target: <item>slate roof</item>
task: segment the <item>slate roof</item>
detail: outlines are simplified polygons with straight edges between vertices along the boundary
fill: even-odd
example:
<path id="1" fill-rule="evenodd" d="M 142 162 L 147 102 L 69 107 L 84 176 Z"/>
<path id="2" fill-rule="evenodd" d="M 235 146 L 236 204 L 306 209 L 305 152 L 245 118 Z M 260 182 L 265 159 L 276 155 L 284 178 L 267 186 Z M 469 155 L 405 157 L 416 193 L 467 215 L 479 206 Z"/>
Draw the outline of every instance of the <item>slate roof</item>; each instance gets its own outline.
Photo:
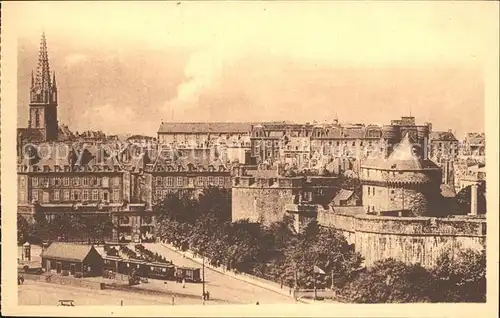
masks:
<path id="1" fill-rule="evenodd" d="M 215 133 L 213 134 L 222 133 L 249 133 L 253 125 L 258 123 L 242 122 L 226 122 L 228 123 L 220 122 L 200 122 L 182 123 L 178 123 L 170 122 L 168 123 L 162 122 L 158 130 L 158 133 Z"/>
<path id="2" fill-rule="evenodd" d="M 347 200 L 352 196 L 354 192 L 350 190 L 341 189 L 337 195 L 335 196 L 334 201 L 336 202 L 342 200 Z"/>
<path id="3" fill-rule="evenodd" d="M 458 141 L 452 132 L 446 131 L 432 131 L 429 136 L 429 139 L 432 141 L 436 140 L 437 141 Z"/>
<path id="4" fill-rule="evenodd" d="M 17 131 L 18 135 L 21 139 L 22 140 L 37 141 L 41 141 L 45 138 L 39 129 L 23 128 L 18 128 Z"/>
<path id="5" fill-rule="evenodd" d="M 95 166 L 107 166 L 111 168 L 115 165 L 121 165 L 117 157 L 116 158 L 117 152 L 112 146 L 102 145 L 104 146 L 98 146 L 94 145 L 82 147 L 72 146 L 68 143 L 55 143 L 51 144 L 43 145 L 39 147 L 33 147 L 34 151 L 36 151 L 36 155 L 30 156 L 29 151 L 26 147 L 26 155 L 23 155 L 21 159 L 21 164 L 30 165 L 30 161 L 31 161 L 31 165 L 40 167 L 47 166 L 52 167 L 70 165 L 71 159 L 73 159 L 76 166 L 86 166 L 90 167 Z M 28 160 L 31 156 L 32 160 Z"/>
<path id="6" fill-rule="evenodd" d="M 87 257 L 91 250 L 95 250 L 97 254 L 98 253 L 93 246 L 89 245 L 77 244 L 72 244 L 56 242 L 52 242 L 41 254 L 41 258 L 47 258 L 60 260 L 65 261 L 72 261 L 81 262 Z"/>
<path id="7" fill-rule="evenodd" d="M 407 134 L 390 155 L 387 159 L 381 158 L 371 158 L 367 159 L 363 166 L 386 170 L 407 171 L 416 171 L 430 169 L 440 169 L 435 163 L 430 160 L 420 158 L 413 150 L 412 143 L 408 134 Z"/>

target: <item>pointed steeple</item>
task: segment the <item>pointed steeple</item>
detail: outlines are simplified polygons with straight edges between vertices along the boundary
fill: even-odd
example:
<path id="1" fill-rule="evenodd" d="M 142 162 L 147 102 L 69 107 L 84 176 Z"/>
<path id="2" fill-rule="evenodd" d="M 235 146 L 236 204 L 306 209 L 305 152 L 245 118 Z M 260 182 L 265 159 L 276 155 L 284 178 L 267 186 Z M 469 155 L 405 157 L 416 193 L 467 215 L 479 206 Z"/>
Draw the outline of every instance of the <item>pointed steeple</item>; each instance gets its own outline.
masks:
<path id="1" fill-rule="evenodd" d="M 46 40 L 44 32 L 42 33 L 39 52 L 37 70 L 36 72 L 35 85 L 37 98 L 39 102 L 49 102 L 51 84 L 50 77 L 50 71 Z"/>
<path id="2" fill-rule="evenodd" d="M 57 89 L 56 80 L 55 71 L 53 71 L 52 85 L 52 89 L 55 90 Z"/>

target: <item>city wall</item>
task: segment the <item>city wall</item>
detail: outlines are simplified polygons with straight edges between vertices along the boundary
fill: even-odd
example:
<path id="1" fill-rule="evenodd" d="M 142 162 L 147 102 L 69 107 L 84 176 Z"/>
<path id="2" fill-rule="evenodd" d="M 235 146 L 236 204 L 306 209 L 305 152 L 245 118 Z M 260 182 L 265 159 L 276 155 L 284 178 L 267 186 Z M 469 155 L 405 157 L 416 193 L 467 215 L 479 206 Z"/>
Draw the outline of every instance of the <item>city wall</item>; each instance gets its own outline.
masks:
<path id="1" fill-rule="evenodd" d="M 232 187 L 232 220 L 235 221 L 245 219 L 255 222 L 262 221 L 265 223 L 270 223 L 282 220 L 285 213 L 285 205 L 293 203 L 295 192 L 299 189 L 285 188 L 276 188 L 240 187 Z"/>
<path id="2" fill-rule="evenodd" d="M 353 215 L 334 213 L 326 211 L 318 211 L 318 221 L 321 225 L 335 227 L 344 233 L 348 242 L 355 245 L 355 249 L 365 258 L 365 265 L 369 266 L 379 259 L 392 258 L 409 263 L 419 263 L 426 267 L 434 266 L 438 257 L 444 252 L 452 253 L 460 248 L 471 248 L 477 250 L 485 249 L 486 237 L 486 219 L 439 218 L 423 217 L 398 217 L 376 216 L 361 214 Z"/>

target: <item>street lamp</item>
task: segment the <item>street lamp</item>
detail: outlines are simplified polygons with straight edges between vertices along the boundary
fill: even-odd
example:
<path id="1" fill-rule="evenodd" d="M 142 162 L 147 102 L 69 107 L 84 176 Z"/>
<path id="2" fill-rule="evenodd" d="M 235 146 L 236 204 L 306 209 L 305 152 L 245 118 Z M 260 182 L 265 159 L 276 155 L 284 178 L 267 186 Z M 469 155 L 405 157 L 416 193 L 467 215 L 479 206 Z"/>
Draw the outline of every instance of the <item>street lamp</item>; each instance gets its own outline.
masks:
<path id="1" fill-rule="evenodd" d="M 205 289 L 205 257 L 203 254 L 202 269 L 202 290 L 203 306 L 205 303 L 206 296 Z"/>

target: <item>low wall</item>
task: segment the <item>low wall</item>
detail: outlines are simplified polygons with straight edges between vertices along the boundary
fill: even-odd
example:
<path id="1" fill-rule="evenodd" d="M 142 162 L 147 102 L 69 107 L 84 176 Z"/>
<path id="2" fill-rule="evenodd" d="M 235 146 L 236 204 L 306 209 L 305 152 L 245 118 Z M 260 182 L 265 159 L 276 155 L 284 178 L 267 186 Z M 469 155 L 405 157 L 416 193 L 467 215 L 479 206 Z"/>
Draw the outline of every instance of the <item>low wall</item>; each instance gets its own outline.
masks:
<path id="1" fill-rule="evenodd" d="M 248 274 L 244 273 L 236 273 L 232 271 L 228 270 L 223 266 L 216 267 L 209 264 L 205 260 L 205 267 L 209 268 L 217 272 L 234 278 L 265 289 L 281 294 L 285 296 L 293 297 L 293 289 L 283 286 L 283 287 L 279 284 L 265 279 Z M 204 260 L 200 257 L 195 256 L 192 252 L 188 251 L 184 252 L 180 251 L 171 245 L 167 243 L 162 243 L 162 245 L 180 254 L 184 255 L 188 258 L 202 265 Z"/>
<path id="2" fill-rule="evenodd" d="M 437 259 L 443 252 L 453 252 L 461 248 L 469 248 L 480 250 L 485 249 L 486 235 L 486 219 L 415 217 L 395 217 L 375 216 L 363 214 L 344 214 L 321 211 L 318 215 L 318 222 L 324 226 L 335 227 L 344 233 L 348 242 L 355 245 L 355 249 L 365 258 L 365 265 L 370 265 L 374 262 L 389 257 L 409 263 L 419 263 L 424 266 L 429 267 L 434 266 Z"/>
<path id="3" fill-rule="evenodd" d="M 332 290 L 327 290 L 319 289 L 315 292 L 312 288 L 307 290 L 300 290 L 294 291 L 294 296 L 296 299 L 307 300 L 314 299 L 315 295 L 319 298 L 320 297 L 327 299 L 331 299 L 335 301 L 336 302 L 344 302 L 339 300 L 340 299 L 336 292 Z"/>
<path id="4" fill-rule="evenodd" d="M 45 279 L 46 277 L 42 275 L 31 274 L 19 273 L 18 277 L 19 276 L 21 276 L 25 279 L 31 280 L 34 281 L 45 281 Z"/>
<path id="5" fill-rule="evenodd" d="M 96 281 L 90 281 L 82 279 L 62 276 L 58 275 L 45 275 L 23 274 L 19 274 L 26 279 L 37 281 L 57 284 L 64 285 L 70 285 L 76 287 L 99 290 L 104 289 L 104 284 Z"/>

